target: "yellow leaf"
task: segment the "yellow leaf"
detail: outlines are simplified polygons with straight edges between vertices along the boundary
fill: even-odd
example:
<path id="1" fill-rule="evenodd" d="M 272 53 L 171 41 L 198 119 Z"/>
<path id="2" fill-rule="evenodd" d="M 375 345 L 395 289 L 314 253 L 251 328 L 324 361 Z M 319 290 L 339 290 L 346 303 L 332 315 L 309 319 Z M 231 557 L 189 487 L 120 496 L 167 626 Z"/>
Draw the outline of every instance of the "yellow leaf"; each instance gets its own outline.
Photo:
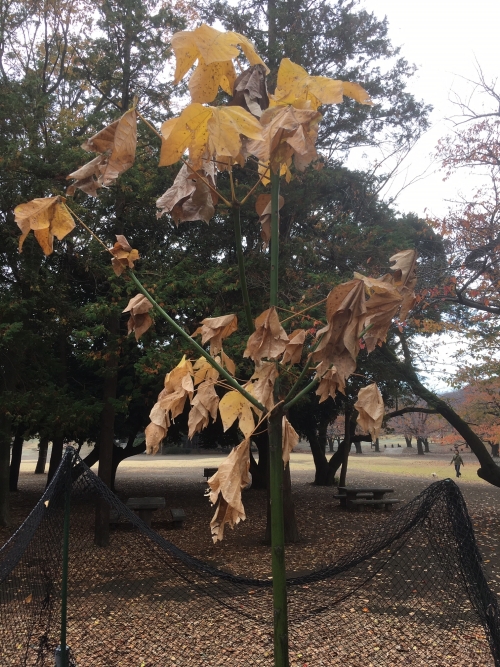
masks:
<path id="1" fill-rule="evenodd" d="M 203 106 L 198 103 L 193 103 L 184 109 L 181 114 L 169 128 L 168 138 L 162 141 L 162 145 L 159 166 L 168 166 L 179 161 L 186 149 L 189 149 L 191 165 L 196 170 L 202 167 L 202 157 L 207 148 L 208 140 L 208 133 L 207 124 L 212 115 L 212 108 Z"/>
<path id="2" fill-rule="evenodd" d="M 39 198 L 17 206 L 14 210 L 15 220 L 22 233 L 19 242 L 19 251 L 21 252 L 24 241 L 30 230 L 33 230 L 38 241 L 46 255 L 51 254 L 53 250 L 53 239 L 55 235 L 60 241 L 75 228 L 75 224 L 70 213 L 64 204 L 66 200 L 61 196 L 46 198 Z"/>
<path id="3" fill-rule="evenodd" d="M 297 108 L 317 110 L 322 104 L 335 104 L 342 103 L 344 94 L 363 104 L 372 104 L 368 94 L 359 84 L 340 81 L 323 76 L 310 76 L 305 69 L 286 58 L 281 61 L 278 73 L 276 90 L 271 99 L 273 104 L 290 104 Z"/>
<path id="4" fill-rule="evenodd" d="M 239 419 L 239 428 L 246 438 L 250 437 L 253 431 L 255 426 L 251 408 L 251 405 L 244 396 L 237 391 L 228 391 L 219 402 L 219 410 L 223 425 L 224 431 L 231 427 L 235 420 Z"/>
<path id="5" fill-rule="evenodd" d="M 193 95 L 193 101 L 209 103 L 216 97 L 219 85 L 231 95 L 235 77 L 232 60 L 241 54 L 236 45 L 240 45 L 243 52 L 251 65 L 261 64 L 269 71 L 255 50 L 253 44 L 245 37 L 235 32 L 222 32 L 204 24 L 192 31 L 182 31 L 173 35 L 171 44 L 176 58 L 176 67 L 174 81 L 175 85 L 180 81 L 197 60 L 199 64 L 193 76 L 194 81 L 192 87 L 190 82 L 190 91 Z M 223 63 L 222 69 L 211 65 Z"/>
<path id="6" fill-rule="evenodd" d="M 218 379 L 219 375 L 218 371 L 214 368 L 212 366 L 204 357 L 200 357 L 193 365 L 194 377 L 193 382 L 195 387 L 196 386 L 205 380 L 210 379 L 214 381 Z"/>

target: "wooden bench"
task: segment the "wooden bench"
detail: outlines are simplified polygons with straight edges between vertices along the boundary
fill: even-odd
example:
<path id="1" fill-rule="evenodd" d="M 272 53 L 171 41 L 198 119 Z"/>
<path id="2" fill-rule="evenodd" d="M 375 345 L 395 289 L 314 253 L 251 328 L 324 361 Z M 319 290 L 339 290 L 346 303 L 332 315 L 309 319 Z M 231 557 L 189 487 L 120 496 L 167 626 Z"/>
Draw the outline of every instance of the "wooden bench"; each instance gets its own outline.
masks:
<path id="1" fill-rule="evenodd" d="M 347 503 L 347 497 L 345 493 L 339 493 L 333 495 L 333 499 L 335 500 L 339 500 L 340 502 L 340 506 L 342 507 L 346 507 Z M 373 493 L 371 492 L 366 492 L 364 493 L 358 493 L 356 497 L 359 499 L 373 499 Z"/>
<path id="2" fill-rule="evenodd" d="M 178 529 L 183 528 L 183 524 L 186 517 L 185 511 L 182 509 L 170 509 L 170 513 L 171 515 L 174 528 Z"/>
<path id="3" fill-rule="evenodd" d="M 353 510 L 359 511 L 362 506 L 373 506 L 377 508 L 382 508 L 384 505 L 386 510 L 390 510 L 394 504 L 400 503 L 402 500 L 390 498 L 382 499 L 355 498 L 357 499 L 347 501 L 347 508 Z"/>
<path id="4" fill-rule="evenodd" d="M 143 498 L 131 498 L 126 501 L 126 506 L 133 510 L 144 522 L 149 527 L 151 527 L 152 513 L 158 509 L 165 507 L 165 498 L 161 497 L 145 497 Z"/>
<path id="5" fill-rule="evenodd" d="M 215 467 L 213 468 L 204 468 L 204 470 L 203 475 L 205 476 L 207 483 L 208 481 L 208 479 L 214 475 L 218 470 L 219 469 Z"/>

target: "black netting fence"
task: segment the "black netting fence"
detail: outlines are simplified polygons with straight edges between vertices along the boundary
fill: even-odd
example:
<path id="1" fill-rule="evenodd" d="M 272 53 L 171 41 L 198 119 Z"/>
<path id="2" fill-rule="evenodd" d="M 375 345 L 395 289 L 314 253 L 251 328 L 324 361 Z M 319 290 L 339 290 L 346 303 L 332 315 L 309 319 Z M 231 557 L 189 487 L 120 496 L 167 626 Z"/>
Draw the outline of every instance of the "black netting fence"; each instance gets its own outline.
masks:
<path id="1" fill-rule="evenodd" d="M 67 637 L 72 664 L 81 667 L 167 667 L 269 666 L 273 665 L 272 581 L 233 576 L 189 556 L 149 528 L 99 481 L 72 450 L 68 450 L 49 488 L 22 526 L 0 551 L 0 664 L 4 667 L 55 665 L 54 654 L 60 638 L 62 545 L 65 488 L 71 484 L 71 506 Z M 379 522 L 354 550 L 322 570 L 288 580 L 290 655 L 291 667 L 386 667 L 398 665 L 467 667 L 500 666 L 500 627 L 497 601 L 484 576 L 472 527 L 461 492 L 451 480 L 436 482 L 384 522 Z M 94 506 L 105 499 L 114 515 L 109 547 L 103 548 L 94 545 Z"/>

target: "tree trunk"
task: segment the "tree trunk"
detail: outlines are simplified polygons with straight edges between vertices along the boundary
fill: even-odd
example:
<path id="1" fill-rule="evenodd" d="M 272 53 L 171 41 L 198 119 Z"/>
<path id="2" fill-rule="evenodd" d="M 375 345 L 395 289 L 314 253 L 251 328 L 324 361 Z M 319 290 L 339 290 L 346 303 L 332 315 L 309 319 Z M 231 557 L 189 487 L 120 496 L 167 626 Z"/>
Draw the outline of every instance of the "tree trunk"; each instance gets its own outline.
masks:
<path id="1" fill-rule="evenodd" d="M 406 436 L 405 434 L 404 438 L 405 438 L 407 448 L 412 448 L 412 436 Z"/>
<path id="2" fill-rule="evenodd" d="M 356 453 L 357 454 L 363 454 L 362 447 L 360 442 L 354 442 Z"/>
<path id="3" fill-rule="evenodd" d="M 9 475 L 9 488 L 10 492 L 18 492 L 18 483 L 20 468 L 22 457 L 22 452 L 24 441 L 24 427 L 18 426 L 12 447 Z"/>
<path id="4" fill-rule="evenodd" d="M 334 451 L 334 438 L 332 437 L 328 437 L 327 440 L 329 451 L 329 453 L 333 453 Z"/>
<path id="5" fill-rule="evenodd" d="M 500 444 L 498 443 L 492 443 L 491 446 L 491 453 L 492 457 L 497 458 L 500 456 L 499 452 Z"/>
<path id="6" fill-rule="evenodd" d="M 345 427 L 344 448 L 342 466 L 340 477 L 339 486 L 341 487 L 346 485 L 346 479 L 349 455 L 354 432 L 356 427 L 356 411 L 348 409 L 345 412 Z"/>
<path id="7" fill-rule="evenodd" d="M 9 494 L 9 468 L 10 456 L 11 434 L 11 427 L 10 418 L 6 415 L 0 413 L 0 526 L 8 526 L 10 521 Z"/>
<path id="8" fill-rule="evenodd" d="M 99 457 L 98 476 L 110 489 L 112 485 L 115 410 L 114 401 L 116 399 L 118 379 L 117 374 L 118 359 L 116 347 L 116 339 L 119 329 L 119 321 L 117 316 L 111 316 L 108 321 L 107 326 L 109 334 L 107 347 L 108 353 L 106 362 L 103 392 L 104 407 L 101 414 L 99 436 Z M 107 547 L 109 543 L 109 530 L 110 508 L 106 500 L 100 499 L 96 505 L 95 542 L 98 546 Z"/>
<path id="9" fill-rule="evenodd" d="M 111 489 L 115 492 L 115 482 L 117 469 L 120 463 L 127 458 L 143 453 L 146 451 L 145 441 L 141 444 L 135 447 L 133 446 L 137 433 L 135 433 L 129 437 L 126 447 L 122 448 L 114 446 L 113 449 L 112 470 L 111 483 Z"/>
<path id="10" fill-rule="evenodd" d="M 52 479 L 61 461 L 63 452 L 64 436 L 54 436 L 52 442 L 52 448 L 47 479 L 47 487 Z"/>
<path id="11" fill-rule="evenodd" d="M 44 474 L 47 456 L 49 440 L 47 436 L 40 437 L 39 446 L 38 458 L 35 470 L 35 474 Z"/>
<path id="12" fill-rule="evenodd" d="M 424 449 L 425 453 L 430 453 L 429 445 L 429 441 L 427 437 L 423 438 L 422 439 L 424 445 Z"/>
<path id="13" fill-rule="evenodd" d="M 258 449 L 259 453 L 259 458 L 258 463 L 251 453 L 250 458 L 250 472 L 252 476 L 252 489 L 267 489 L 268 485 L 269 445 L 268 443 L 267 430 L 252 437 Z"/>
<path id="14" fill-rule="evenodd" d="M 469 446 L 477 458 L 481 466 L 477 472 L 478 476 L 493 485 L 500 487 L 500 468 L 495 462 L 487 450 L 483 442 L 479 437 L 470 427 L 448 404 L 422 385 L 411 365 L 409 358 L 403 363 L 385 344 L 377 349 L 391 365 L 398 377 L 406 381 L 416 395 L 437 411 L 445 419 L 450 423 Z M 405 350 L 405 358 L 409 351 Z"/>
<path id="15" fill-rule="evenodd" d="M 375 452 L 380 452 L 379 438 L 376 438 L 376 439 L 374 444 Z"/>
<path id="16" fill-rule="evenodd" d="M 423 439 L 419 437 L 418 436 L 416 440 L 417 442 L 417 454 L 420 455 L 424 455 L 423 443 Z"/>

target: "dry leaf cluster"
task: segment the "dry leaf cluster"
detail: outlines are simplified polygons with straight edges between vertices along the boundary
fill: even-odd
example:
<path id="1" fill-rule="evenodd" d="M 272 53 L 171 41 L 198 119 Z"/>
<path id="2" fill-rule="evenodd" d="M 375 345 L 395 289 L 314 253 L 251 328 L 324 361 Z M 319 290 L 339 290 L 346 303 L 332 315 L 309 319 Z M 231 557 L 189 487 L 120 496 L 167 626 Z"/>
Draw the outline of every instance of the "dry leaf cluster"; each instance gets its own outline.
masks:
<path id="1" fill-rule="evenodd" d="M 53 252 L 53 242 L 54 236 L 61 240 L 74 229 L 75 224 L 71 215 L 65 205 L 65 198 L 60 196 L 47 198 L 38 198 L 24 204 L 18 205 L 14 210 L 15 220 L 22 233 L 19 239 L 19 249 L 21 253 L 23 244 L 31 229 L 46 256 Z"/>

